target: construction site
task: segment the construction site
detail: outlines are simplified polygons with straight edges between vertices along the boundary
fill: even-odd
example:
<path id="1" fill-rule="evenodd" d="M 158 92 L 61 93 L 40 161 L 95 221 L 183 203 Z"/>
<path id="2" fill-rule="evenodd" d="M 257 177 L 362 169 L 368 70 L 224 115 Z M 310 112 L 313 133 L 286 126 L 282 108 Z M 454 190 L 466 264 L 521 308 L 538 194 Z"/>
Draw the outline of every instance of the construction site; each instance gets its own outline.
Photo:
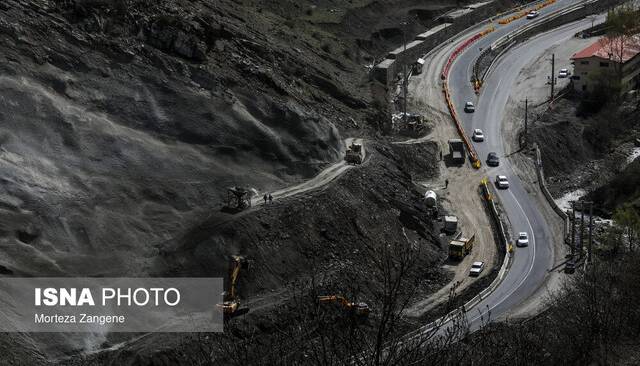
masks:
<path id="1" fill-rule="evenodd" d="M 636 341 L 638 316 L 627 310 L 640 296 L 636 288 L 640 223 L 640 131 L 637 87 L 610 81 L 635 66 L 635 35 L 640 33 L 637 3 L 618 0 L 467 1 L 199 0 L 5 0 L 0 6 L 0 162 L 3 173 L 0 196 L 0 272 L 3 280 L 26 278 L 102 278 L 221 279 L 222 288 L 206 309 L 220 318 L 222 332 L 123 331 L 105 326 L 80 332 L 0 331 L 0 365 L 366 365 L 637 364 L 640 348 Z M 9 304 L 20 296 L 0 285 L 0 323 L 18 325 L 19 306 Z M 585 51 L 598 44 L 626 44 L 616 69 L 614 52 L 606 60 Z M 579 68 L 585 56 L 612 74 L 585 75 Z M 177 305 L 173 322 L 201 322 Z M 591 89 L 576 87 L 589 80 Z"/>

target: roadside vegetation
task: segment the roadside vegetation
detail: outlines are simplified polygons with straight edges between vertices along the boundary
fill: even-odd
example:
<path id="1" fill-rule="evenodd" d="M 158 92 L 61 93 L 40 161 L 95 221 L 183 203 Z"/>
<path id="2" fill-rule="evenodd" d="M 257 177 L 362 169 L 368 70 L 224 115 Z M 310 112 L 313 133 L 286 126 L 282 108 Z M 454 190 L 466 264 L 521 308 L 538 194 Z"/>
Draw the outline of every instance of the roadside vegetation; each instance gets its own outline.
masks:
<path id="1" fill-rule="evenodd" d="M 471 334 L 463 316 L 455 317 L 445 333 L 439 321 L 432 330 L 410 338 L 404 336 L 408 325 L 401 313 L 411 296 L 412 285 L 410 272 L 416 269 L 408 247 L 396 252 L 374 253 L 381 256 L 370 274 L 385 285 L 376 302 L 378 316 L 362 321 L 337 306 L 322 306 L 315 301 L 316 291 L 299 292 L 296 303 L 286 310 L 297 314 L 287 323 L 278 324 L 267 342 L 257 334 L 265 329 L 250 328 L 231 322 L 224 336 L 198 337 L 189 340 L 193 364 L 203 365 L 399 365 L 609 365 L 613 364 L 634 365 L 640 360 L 640 312 L 636 311 L 636 305 L 640 300 L 640 251 L 637 234 L 640 229 L 640 219 L 625 208 L 616 213 L 616 224 L 596 237 L 593 262 L 585 266 L 583 261 L 578 271 L 567 280 L 558 292 L 546 296 L 546 310 L 535 318 L 492 323 L 488 317 L 480 330 Z"/>
<path id="2" fill-rule="evenodd" d="M 610 59 L 617 60 L 622 60 L 627 52 L 629 52 L 629 45 L 640 31 L 640 11 L 634 5 L 625 5 L 610 11 L 607 16 L 606 25 L 606 34 L 600 41 L 607 50 L 610 50 Z M 623 70 L 622 63 L 614 62 L 612 68 L 601 71 L 593 77 L 594 81 L 597 86 L 593 92 L 587 92 L 582 96 L 578 114 L 587 116 L 598 112 L 605 107 L 613 107 L 618 106 L 623 102 L 621 93 L 622 87 Z"/>
<path id="3" fill-rule="evenodd" d="M 463 318 L 456 319 L 450 333 L 442 338 L 430 332 L 411 343 L 401 336 L 408 325 L 402 315 L 402 310 L 410 296 L 411 284 L 400 285 L 407 280 L 399 263 L 409 263 L 397 257 L 397 251 L 380 254 L 384 276 L 379 278 L 385 289 L 376 297 L 381 305 L 379 317 L 363 323 L 334 311 L 328 312 L 313 303 L 313 292 L 297 305 L 302 311 L 298 321 L 272 343 L 259 344 L 246 337 L 247 331 L 236 329 L 215 345 L 226 350 L 227 361 L 234 360 L 234 355 L 247 355 L 236 364 L 289 364 L 338 365 L 342 364 L 383 365 L 439 364 L 444 365 L 556 365 L 560 364 L 581 365 L 639 364 L 640 358 L 640 313 L 635 310 L 640 297 L 640 255 L 638 245 L 640 241 L 640 161 L 636 160 L 611 180 L 610 184 L 592 193 L 592 197 L 601 210 L 613 217 L 613 225 L 601 231 L 597 237 L 593 261 L 582 267 L 564 283 L 560 291 L 546 296 L 546 311 L 532 319 L 491 323 L 485 318 L 485 327 L 471 334 Z M 584 116 L 607 116 L 610 123 L 595 123 L 583 129 L 583 137 L 601 145 L 601 153 L 605 153 L 626 133 L 637 125 L 637 119 L 630 113 L 637 113 L 637 106 L 631 107 L 620 91 L 621 69 L 597 76 L 599 86 L 594 93 L 583 95 L 577 114 Z M 625 7 L 611 11 L 608 18 L 609 28 L 603 42 L 623 42 L 616 50 L 622 55 L 625 51 L 624 42 L 640 30 L 640 19 L 635 8 Z M 402 287 L 408 292 L 395 292 Z"/>

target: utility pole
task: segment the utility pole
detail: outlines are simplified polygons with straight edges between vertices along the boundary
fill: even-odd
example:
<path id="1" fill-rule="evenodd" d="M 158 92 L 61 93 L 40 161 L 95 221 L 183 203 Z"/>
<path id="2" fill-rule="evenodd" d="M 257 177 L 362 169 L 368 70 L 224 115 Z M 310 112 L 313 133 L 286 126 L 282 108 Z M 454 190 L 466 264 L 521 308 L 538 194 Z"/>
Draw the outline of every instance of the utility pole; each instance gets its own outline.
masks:
<path id="1" fill-rule="evenodd" d="M 551 86 L 551 93 L 550 100 L 553 100 L 554 95 L 555 79 L 555 54 L 552 54 L 552 58 L 551 61 L 552 65 L 551 72 L 551 80 L 550 78 Z"/>
<path id="2" fill-rule="evenodd" d="M 590 202 L 589 217 L 589 237 L 588 254 L 588 258 L 587 256 L 588 263 L 591 263 L 592 259 L 592 251 L 593 239 L 592 235 L 593 231 L 593 202 Z"/>
<path id="3" fill-rule="evenodd" d="M 524 134 L 525 146 L 527 145 L 528 141 L 528 98 L 526 98 L 525 101 L 525 109 L 524 128 L 525 126 Z"/>
<path id="4" fill-rule="evenodd" d="M 407 84 L 408 80 L 407 71 L 406 48 L 407 47 L 406 38 L 406 26 L 408 21 L 403 22 L 403 43 L 404 49 L 403 56 L 404 54 L 403 61 L 403 118 L 404 126 L 407 126 Z"/>
<path id="5" fill-rule="evenodd" d="M 573 261 L 575 257 L 575 201 L 570 202 L 572 206 L 572 210 L 571 225 L 572 223 L 571 230 L 571 260 Z"/>
<path id="6" fill-rule="evenodd" d="M 580 230 L 580 237 L 579 248 L 580 252 L 579 253 L 580 257 L 582 257 L 584 244 L 584 221 L 585 201 L 580 201 L 580 211 L 581 215 Z"/>

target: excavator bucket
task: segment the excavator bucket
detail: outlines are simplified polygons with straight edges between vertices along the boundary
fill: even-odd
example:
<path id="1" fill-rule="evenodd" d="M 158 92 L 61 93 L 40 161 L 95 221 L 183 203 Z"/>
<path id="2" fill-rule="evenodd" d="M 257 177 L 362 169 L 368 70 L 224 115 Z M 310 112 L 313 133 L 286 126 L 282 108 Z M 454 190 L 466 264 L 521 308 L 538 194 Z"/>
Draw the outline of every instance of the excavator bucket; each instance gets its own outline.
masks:
<path id="1" fill-rule="evenodd" d="M 368 304 L 361 302 L 357 304 L 355 304 L 355 314 L 359 317 L 367 317 L 370 313 L 370 309 L 368 305 Z"/>

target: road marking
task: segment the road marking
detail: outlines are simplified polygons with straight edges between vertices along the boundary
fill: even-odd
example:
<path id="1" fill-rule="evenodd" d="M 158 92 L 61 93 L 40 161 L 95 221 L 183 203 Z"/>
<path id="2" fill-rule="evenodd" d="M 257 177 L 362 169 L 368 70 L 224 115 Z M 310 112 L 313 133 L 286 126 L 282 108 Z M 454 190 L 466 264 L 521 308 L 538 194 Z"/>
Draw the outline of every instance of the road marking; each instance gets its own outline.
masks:
<path id="1" fill-rule="evenodd" d="M 532 226 L 530 221 L 523 208 L 511 190 L 509 190 L 509 194 L 511 195 L 522 212 L 525 218 L 530 229 L 531 234 L 533 241 L 533 250 L 531 263 L 529 268 L 526 274 L 514 288 L 497 302 L 490 306 L 487 312 L 492 310 L 501 304 L 507 299 L 516 291 L 519 289 L 528 277 L 533 269 L 535 262 L 536 253 L 535 246 L 536 248 L 535 234 Z M 482 312 L 481 314 L 471 320 L 469 323 L 473 323 L 483 316 Z"/>

